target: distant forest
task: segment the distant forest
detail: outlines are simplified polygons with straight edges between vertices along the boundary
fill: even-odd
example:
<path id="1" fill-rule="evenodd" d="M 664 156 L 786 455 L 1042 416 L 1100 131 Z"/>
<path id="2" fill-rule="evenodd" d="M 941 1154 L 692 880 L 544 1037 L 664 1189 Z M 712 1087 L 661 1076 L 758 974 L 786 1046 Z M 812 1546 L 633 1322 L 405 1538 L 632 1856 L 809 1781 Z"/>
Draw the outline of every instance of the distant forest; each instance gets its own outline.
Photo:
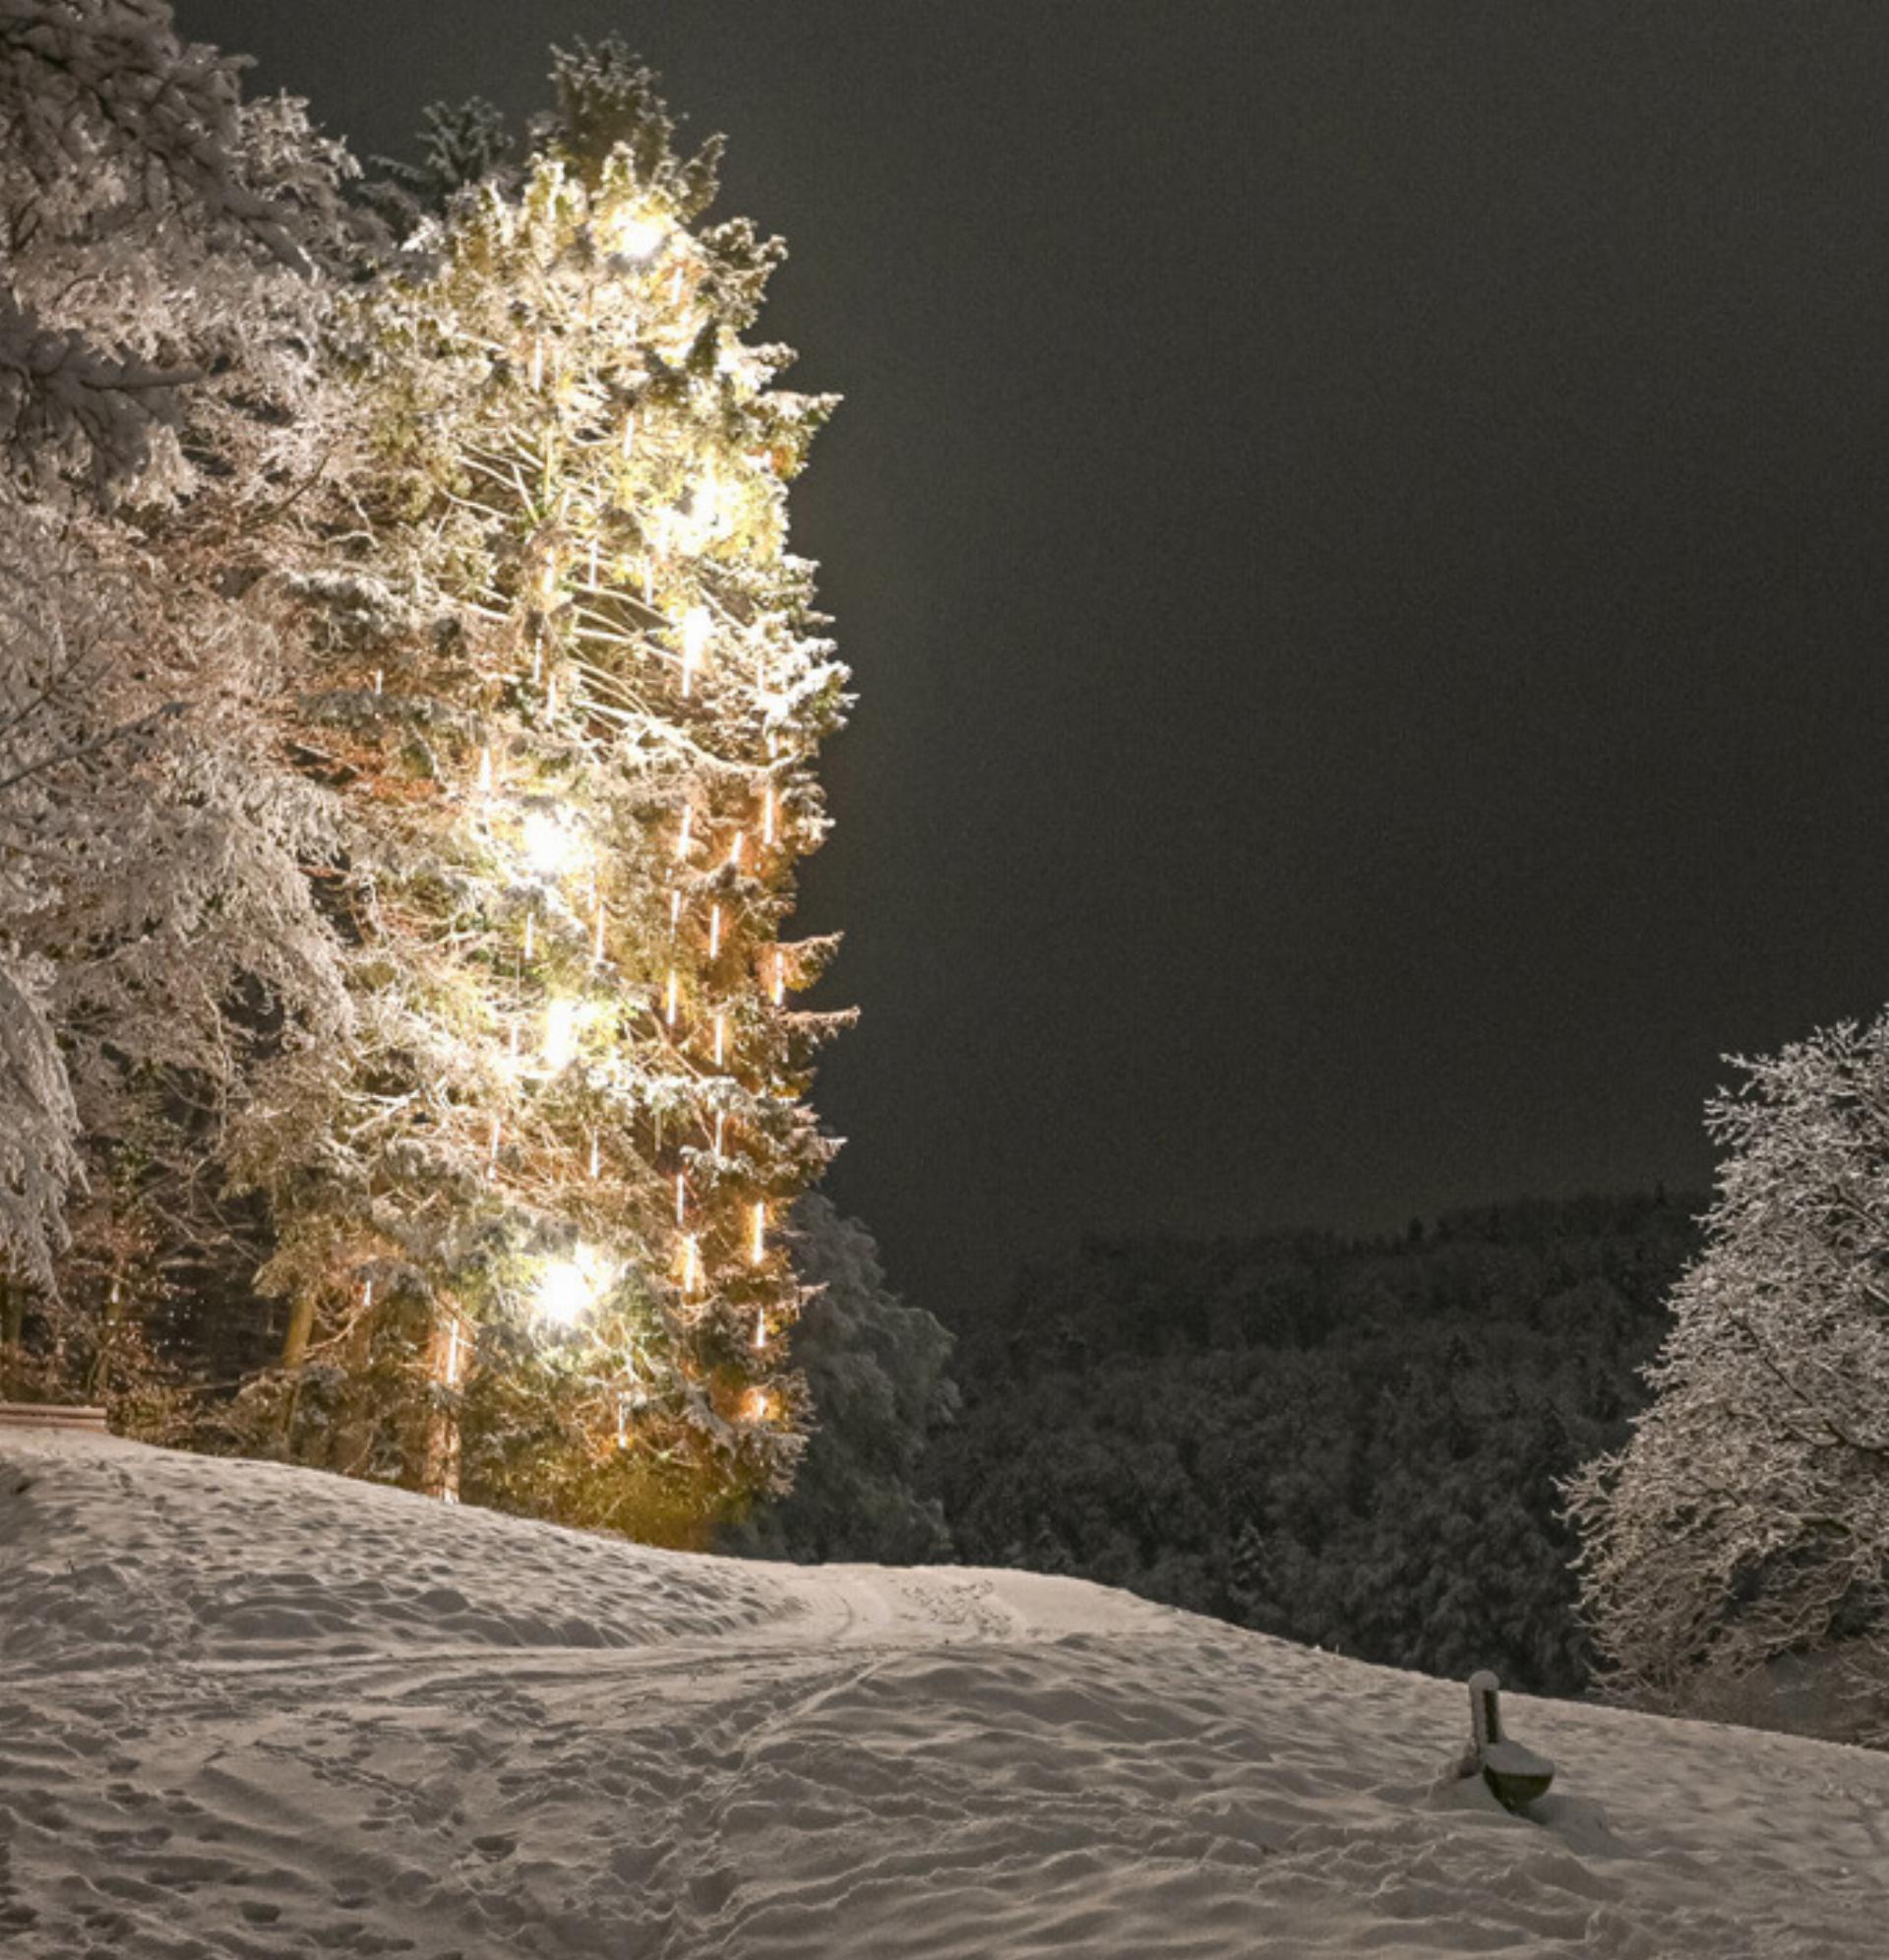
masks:
<path id="1" fill-rule="evenodd" d="M 1516 1203 L 1455 1213 L 1400 1237 L 1360 1242 L 1313 1234 L 1209 1241 L 1091 1238 L 1066 1256 L 1029 1266 L 996 1312 L 959 1319 L 952 1369 L 964 1400 L 956 1421 L 935 1432 L 921 1473 L 964 1562 L 1071 1573 L 1355 1657 L 1453 1678 L 1490 1665 L 1513 1687 L 1567 1694 L 1584 1687 L 1591 1658 L 1575 1613 L 1574 1537 L 1560 1519 L 1558 1482 L 1601 1451 L 1618 1447 L 1647 1393 L 1639 1376 L 1668 1326 L 1665 1299 L 1697 1248 L 1702 1197 L 1656 1194 Z"/>

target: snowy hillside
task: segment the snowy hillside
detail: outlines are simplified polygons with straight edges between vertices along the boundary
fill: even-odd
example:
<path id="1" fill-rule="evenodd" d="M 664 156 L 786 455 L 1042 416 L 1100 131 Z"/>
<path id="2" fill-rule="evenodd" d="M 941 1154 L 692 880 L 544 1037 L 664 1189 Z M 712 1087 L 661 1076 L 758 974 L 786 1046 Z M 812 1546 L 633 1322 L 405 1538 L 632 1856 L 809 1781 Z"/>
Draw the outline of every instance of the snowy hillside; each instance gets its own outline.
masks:
<path id="1" fill-rule="evenodd" d="M 1357 1954 L 1869 1955 L 1889 1936 L 1889 1757 L 1733 1731 L 1514 1699 L 1510 1726 L 1561 1765 L 1547 1823 L 1524 1822 L 1440 1777 L 1466 1724 L 1460 1686 L 1313 1654 L 1076 1582 L 1000 1572 L 782 1569 L 654 1553 L 283 1468 L 204 1461 L 102 1438 L 0 1430 L 0 1951 L 23 1960 L 376 1954 L 845 1960 Z"/>

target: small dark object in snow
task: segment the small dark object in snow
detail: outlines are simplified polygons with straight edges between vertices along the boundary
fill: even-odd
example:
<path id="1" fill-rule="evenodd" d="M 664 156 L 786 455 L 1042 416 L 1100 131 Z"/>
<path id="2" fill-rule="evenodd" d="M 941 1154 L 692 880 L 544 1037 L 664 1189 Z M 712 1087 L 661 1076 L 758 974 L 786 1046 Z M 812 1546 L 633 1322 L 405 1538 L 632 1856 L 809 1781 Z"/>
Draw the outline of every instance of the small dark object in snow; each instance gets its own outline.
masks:
<path id="1" fill-rule="evenodd" d="M 1493 1673 L 1483 1669 L 1470 1678 L 1468 1684 L 1471 1705 L 1474 1762 L 1491 1791 L 1509 1811 L 1519 1810 L 1548 1792 L 1555 1769 L 1551 1760 L 1504 1737 L 1501 1727 L 1498 1700 L 1499 1682 Z"/>

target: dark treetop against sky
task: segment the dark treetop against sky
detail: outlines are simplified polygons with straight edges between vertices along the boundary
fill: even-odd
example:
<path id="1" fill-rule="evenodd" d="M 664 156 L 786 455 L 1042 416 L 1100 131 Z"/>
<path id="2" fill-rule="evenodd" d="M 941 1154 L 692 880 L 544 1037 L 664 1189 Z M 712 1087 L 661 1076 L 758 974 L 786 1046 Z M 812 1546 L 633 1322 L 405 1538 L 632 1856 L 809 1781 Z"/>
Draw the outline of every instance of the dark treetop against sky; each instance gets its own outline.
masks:
<path id="1" fill-rule="evenodd" d="M 825 1069 L 818 1101 L 849 1145 L 830 1188 L 881 1236 L 894 1279 L 938 1311 L 994 1290 L 1017 1256 L 1096 1228 L 1383 1224 L 1479 1197 L 1706 1179 L 1700 1108 L 1730 1051 L 1759 1052 L 1889 996 L 1889 9 L 1756 0 L 178 0 L 186 32 L 261 56 L 258 87 L 290 87 L 363 153 L 401 149 L 426 99 L 481 92 L 518 111 L 542 102 L 545 42 L 619 28 L 661 72 L 690 131 L 730 134 L 724 200 L 791 242 L 763 332 L 801 347 L 800 382 L 849 398 L 795 495 L 797 547 L 816 558 L 864 699 L 825 769 L 839 830 L 808 874 L 805 922 L 849 933 L 830 994 L 866 1010 Z"/>

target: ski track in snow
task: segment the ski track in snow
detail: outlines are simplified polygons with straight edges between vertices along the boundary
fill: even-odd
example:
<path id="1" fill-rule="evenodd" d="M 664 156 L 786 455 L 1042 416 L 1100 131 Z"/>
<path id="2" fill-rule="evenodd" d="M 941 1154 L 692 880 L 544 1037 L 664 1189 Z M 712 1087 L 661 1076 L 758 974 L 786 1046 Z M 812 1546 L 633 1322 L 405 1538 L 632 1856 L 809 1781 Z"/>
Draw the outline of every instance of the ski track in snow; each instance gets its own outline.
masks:
<path id="1" fill-rule="evenodd" d="M 1512 1696 L 1512 1727 L 1560 1765 L 1544 1823 L 1518 1820 L 1445 1775 L 1466 1720 L 1461 1686 L 1307 1651 L 1070 1580 L 951 1569 L 790 1568 L 662 1553 L 279 1467 L 198 1459 L 94 1436 L 0 1430 L 0 1951 L 10 1960 L 273 1960 L 321 1955 L 635 1960 L 1024 1960 L 1024 1956 L 1433 1955 L 1858 1956 L 1889 1952 L 1889 1756 Z"/>

